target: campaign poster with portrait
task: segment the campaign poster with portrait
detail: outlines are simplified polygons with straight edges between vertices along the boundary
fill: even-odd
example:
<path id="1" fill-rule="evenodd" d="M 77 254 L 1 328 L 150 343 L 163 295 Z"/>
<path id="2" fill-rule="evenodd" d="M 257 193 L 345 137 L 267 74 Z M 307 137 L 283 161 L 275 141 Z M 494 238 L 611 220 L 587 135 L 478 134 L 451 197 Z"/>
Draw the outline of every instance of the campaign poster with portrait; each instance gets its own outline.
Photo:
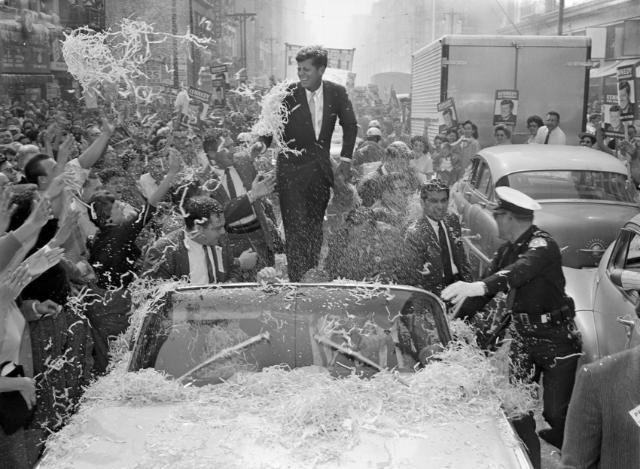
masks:
<path id="1" fill-rule="evenodd" d="M 605 137 L 614 138 L 625 138 L 625 127 L 622 120 L 621 109 L 618 102 L 618 96 L 614 94 L 606 94 L 604 101 L 604 133 Z"/>
<path id="2" fill-rule="evenodd" d="M 514 128 L 516 124 L 519 98 L 519 94 L 518 90 L 496 90 L 495 97 L 493 124 L 494 126 L 499 125 L 506 125 Z"/>
<path id="3" fill-rule="evenodd" d="M 621 120 L 626 123 L 632 122 L 634 120 L 636 112 L 635 97 L 635 78 L 636 72 L 635 65 L 617 67 L 618 104 L 620 109 Z"/>
<path id="4" fill-rule="evenodd" d="M 457 127 L 458 120 L 455 105 L 454 99 L 449 97 L 446 101 L 441 102 L 437 105 L 437 109 L 439 114 L 439 131 L 440 133 L 444 132 L 448 129 Z"/>

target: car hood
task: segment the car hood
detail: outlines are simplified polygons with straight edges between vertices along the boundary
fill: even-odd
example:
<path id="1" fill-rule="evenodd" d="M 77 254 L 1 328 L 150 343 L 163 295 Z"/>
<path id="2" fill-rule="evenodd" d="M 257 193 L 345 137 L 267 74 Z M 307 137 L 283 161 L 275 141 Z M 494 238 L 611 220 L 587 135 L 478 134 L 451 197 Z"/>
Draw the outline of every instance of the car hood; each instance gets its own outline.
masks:
<path id="1" fill-rule="evenodd" d="M 66 426 L 59 438 L 72 438 L 73 448 L 66 453 L 63 461 L 54 461 L 46 455 L 37 468 L 66 467 L 65 462 L 76 468 L 112 468 L 172 466 L 177 467 L 263 467 L 296 468 L 312 467 L 324 469 L 380 467 L 394 461 L 404 468 L 443 467 L 469 468 L 488 467 L 521 468 L 530 467 L 503 413 L 471 420 L 454 420 L 450 422 L 410 429 L 403 435 L 380 434 L 364 430 L 359 435 L 358 441 L 348 442 L 338 461 L 320 462 L 306 460 L 284 442 L 280 445 L 267 444 L 244 438 L 227 425 L 220 422 L 198 418 L 203 405 L 215 406 L 215 403 L 190 402 L 143 406 L 109 405 L 95 407 L 80 416 L 83 424 L 70 426 L 75 429 L 72 435 Z M 254 414 L 233 415 L 231 420 L 268 430 L 263 421 Z"/>
<path id="2" fill-rule="evenodd" d="M 603 252 L 617 236 L 620 228 L 631 218 L 639 212 L 640 208 L 636 205 L 605 202 L 597 202 L 576 200 L 566 201 L 544 201 L 539 201 L 542 208 L 535 216 L 535 224 L 550 233 L 557 242 L 563 253 L 563 265 L 576 268 L 597 266 Z"/>

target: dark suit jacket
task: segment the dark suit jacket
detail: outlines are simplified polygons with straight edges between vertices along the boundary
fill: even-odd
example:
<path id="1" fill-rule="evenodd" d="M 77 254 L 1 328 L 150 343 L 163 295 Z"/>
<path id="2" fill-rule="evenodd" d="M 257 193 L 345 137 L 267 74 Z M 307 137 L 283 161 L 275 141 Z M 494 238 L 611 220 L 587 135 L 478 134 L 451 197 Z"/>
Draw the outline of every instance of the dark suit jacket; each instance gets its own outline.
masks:
<path id="1" fill-rule="evenodd" d="M 241 218 L 250 210 L 251 204 L 246 194 L 231 199 L 222 184 L 219 184 L 210 196 L 221 203 L 224 208 L 225 220 L 227 225 Z M 260 199 L 253 202 L 253 207 L 257 218 L 262 228 L 266 244 L 270 250 L 274 251 L 274 244 L 273 233 L 268 220 L 268 211 L 272 210 L 267 201 Z M 234 159 L 234 167 L 238 173 L 247 192 L 251 189 L 251 185 L 257 174 L 254 166 L 249 158 L 240 157 Z"/>
<path id="2" fill-rule="evenodd" d="M 303 150 L 302 155 L 289 155 L 282 152 L 278 157 L 278 178 L 282 177 L 287 170 L 295 171 L 297 166 L 307 164 L 313 161 L 318 161 L 331 184 L 333 183 L 333 175 L 330 160 L 330 152 L 331 138 L 338 118 L 343 130 L 343 141 L 341 156 L 351 158 L 354 148 L 357 135 L 357 123 L 353 107 L 343 86 L 329 81 L 323 81 L 323 114 L 322 125 L 318 139 L 316 140 L 310 111 L 304 88 L 299 83 L 290 85 L 291 93 L 285 98 L 284 103 L 289 113 L 289 119 L 284 128 L 284 141 L 288 143 L 289 147 L 296 150 Z M 265 143 L 270 144 L 270 138 Z"/>
<path id="3" fill-rule="evenodd" d="M 145 258 L 143 270 L 144 274 L 153 278 L 166 279 L 180 279 L 184 277 L 190 278 L 190 270 L 188 252 L 185 243 L 185 230 L 179 229 L 157 240 L 148 251 Z M 234 260 L 232 252 L 224 239 L 219 243 L 223 248 L 223 259 L 224 273 L 217 268 L 216 275 L 219 283 L 230 282 L 236 281 L 239 277 L 238 267 L 234 265 Z"/>
<path id="4" fill-rule="evenodd" d="M 562 450 L 562 467 L 566 469 L 616 468 L 635 469 L 640 468 L 640 428 L 630 416 L 629 411 L 640 405 L 640 345 L 632 349 L 615 354 L 583 367 L 578 373 L 568 411 Z"/>
<path id="5" fill-rule="evenodd" d="M 406 278 L 402 278 L 402 282 L 422 288 L 438 295 L 444 288 L 443 275 L 443 265 L 440 255 L 441 249 L 437 234 L 433 229 L 427 217 L 423 217 L 407 229 L 405 237 L 405 254 L 407 267 L 405 271 Z M 461 227 L 457 216 L 449 213 L 444 220 L 451 248 L 451 255 L 460 275 L 464 281 L 472 282 L 471 269 L 464 248 L 461 235 Z M 428 271 L 428 274 L 421 274 L 420 271 Z"/>

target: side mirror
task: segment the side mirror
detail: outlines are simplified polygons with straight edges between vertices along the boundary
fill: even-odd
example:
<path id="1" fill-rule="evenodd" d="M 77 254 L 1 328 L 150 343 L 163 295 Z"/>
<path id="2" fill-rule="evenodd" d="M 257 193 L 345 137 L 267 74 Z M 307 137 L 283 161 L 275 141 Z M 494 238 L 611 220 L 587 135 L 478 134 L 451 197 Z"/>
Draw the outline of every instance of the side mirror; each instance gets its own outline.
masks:
<path id="1" fill-rule="evenodd" d="M 640 272 L 633 271 L 621 269 L 615 269 L 611 272 L 610 277 L 611 281 L 617 286 L 625 290 L 640 290 Z"/>

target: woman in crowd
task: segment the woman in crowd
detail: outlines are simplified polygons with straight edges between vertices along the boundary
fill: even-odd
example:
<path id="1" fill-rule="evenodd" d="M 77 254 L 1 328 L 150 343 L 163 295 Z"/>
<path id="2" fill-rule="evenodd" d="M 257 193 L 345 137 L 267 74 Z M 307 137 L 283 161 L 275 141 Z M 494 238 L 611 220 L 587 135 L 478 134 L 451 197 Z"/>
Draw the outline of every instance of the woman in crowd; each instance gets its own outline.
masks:
<path id="1" fill-rule="evenodd" d="M 504 145 L 511 144 L 511 131 L 509 127 L 504 125 L 499 124 L 494 129 L 494 140 L 496 146 L 500 145 Z"/>
<path id="2" fill-rule="evenodd" d="M 544 125 L 542 118 L 536 115 L 531 115 L 533 116 L 528 117 L 526 121 L 527 129 L 529 132 L 529 137 L 527 141 L 528 144 L 534 143 L 535 139 L 538 129 Z"/>
<path id="3" fill-rule="evenodd" d="M 422 183 L 429 179 L 430 179 L 433 174 L 433 163 L 428 146 L 428 141 L 421 136 L 413 136 L 410 141 L 413 158 L 409 163 L 416 173 L 416 175 Z"/>
<path id="4" fill-rule="evenodd" d="M 463 135 L 454 145 L 460 157 L 460 163 L 463 173 L 469 165 L 472 157 L 480 151 L 480 145 L 477 139 L 477 127 L 472 121 L 468 120 L 463 123 Z"/>

